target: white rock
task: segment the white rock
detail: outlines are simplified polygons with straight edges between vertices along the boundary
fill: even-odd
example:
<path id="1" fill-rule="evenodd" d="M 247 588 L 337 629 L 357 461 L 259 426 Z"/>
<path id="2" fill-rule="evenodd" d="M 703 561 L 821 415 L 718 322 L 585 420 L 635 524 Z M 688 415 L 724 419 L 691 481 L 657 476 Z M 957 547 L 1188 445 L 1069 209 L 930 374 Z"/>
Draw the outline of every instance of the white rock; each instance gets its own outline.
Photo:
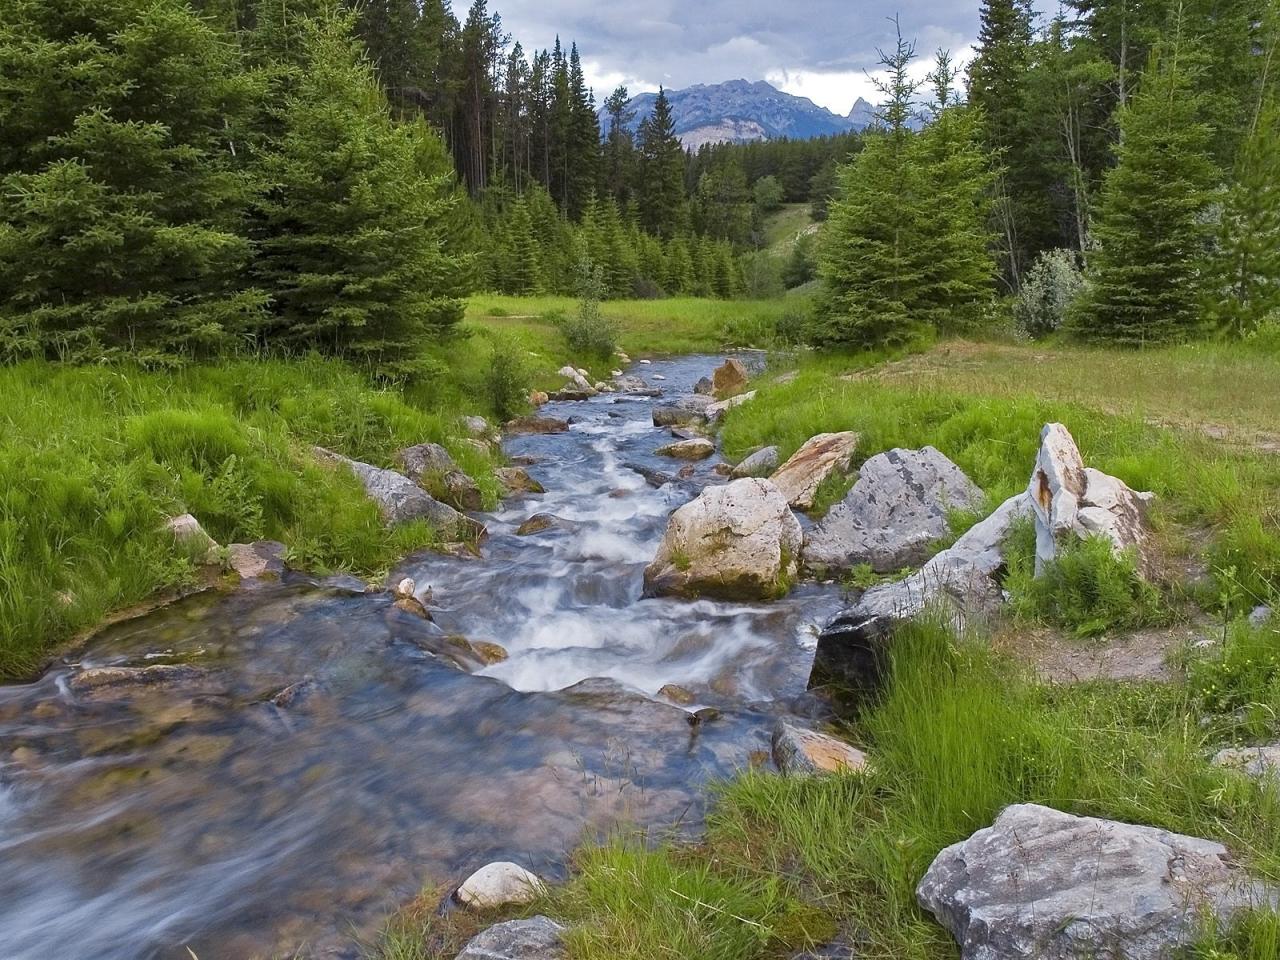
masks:
<path id="1" fill-rule="evenodd" d="M 538 876 L 520 865 L 509 861 L 491 862 L 482 867 L 465 880 L 456 890 L 454 896 L 458 903 L 470 909 L 485 910 L 511 905 L 527 904 L 545 893 L 545 884 Z"/>
<path id="2" fill-rule="evenodd" d="M 191 554 L 207 555 L 210 551 L 218 548 L 218 544 L 204 529 L 192 514 L 187 513 L 169 519 L 164 526 L 171 535 L 178 546 Z"/>
<path id="3" fill-rule="evenodd" d="M 864 770 L 867 764 L 865 753 L 836 738 L 796 725 L 780 719 L 774 729 L 771 743 L 774 762 L 783 774 L 795 776 L 823 775 Z"/>
<path id="4" fill-rule="evenodd" d="M 809 440 L 781 467 L 770 478 L 792 506 L 803 510 L 812 507 L 815 495 L 822 481 L 835 472 L 847 469 L 857 446 L 858 434 L 851 432 L 819 434 Z"/>
<path id="5" fill-rule="evenodd" d="M 1169 960 L 1203 933 L 1205 920 L 1213 917 L 1225 924 L 1249 908 L 1275 903 L 1275 893 L 1250 877 L 1220 843 L 1148 827 L 1072 815 L 1032 803 L 1005 807 L 993 825 L 940 852 L 916 890 L 918 902 L 952 932 L 960 946 L 962 960 L 1078 960 L 1083 957 L 1117 960 Z"/>
<path id="6" fill-rule="evenodd" d="M 800 524 L 775 486 L 766 480 L 748 478 L 709 488 L 673 513 L 656 557 L 645 571 L 645 595 L 710 596 L 733 600 L 757 600 L 771 598 L 785 592 L 795 575 L 802 535 Z"/>
<path id="7" fill-rule="evenodd" d="M 416 595 L 416 582 L 411 578 L 405 577 L 396 586 L 393 591 L 394 595 L 399 598 L 414 598 Z"/>
<path id="8" fill-rule="evenodd" d="M 610 376 L 614 378 L 619 378 L 624 375 L 623 371 L 615 369 L 610 371 Z"/>
<path id="9" fill-rule="evenodd" d="M 1036 463 L 1028 487 L 1036 515 L 1037 546 L 1036 567 L 1039 572 L 1056 557 L 1059 545 L 1070 540 L 1101 536 L 1109 540 L 1117 554 L 1130 549 L 1135 549 L 1141 570 L 1149 571 L 1151 560 L 1146 551 L 1148 537 L 1144 506 L 1153 498 L 1152 494 L 1135 492 L 1118 479 L 1085 466 L 1074 440 L 1063 424 L 1051 423 L 1044 427 Z"/>
<path id="10" fill-rule="evenodd" d="M 1248 618 L 1249 625 L 1255 628 L 1261 628 L 1272 618 L 1272 610 L 1269 606 L 1261 605 L 1254 608 L 1251 612 Z"/>
<path id="11" fill-rule="evenodd" d="M 982 501 L 982 493 L 952 461 L 930 445 L 918 450 L 894 449 L 871 458 L 860 469 L 858 481 L 844 500 L 835 506 L 806 536 L 804 559 L 805 567 L 832 572 L 849 570 L 863 563 L 884 574 L 925 563 L 935 542 L 948 533 L 948 509 L 977 507 Z"/>
<path id="12" fill-rule="evenodd" d="M 658 374 L 653 374 L 651 378 L 656 381 L 664 381 L 667 379 L 664 375 Z"/>
<path id="13" fill-rule="evenodd" d="M 638 362 L 643 365 L 647 365 L 651 364 L 652 361 L 647 359 L 642 359 L 638 361 Z"/>
<path id="14" fill-rule="evenodd" d="M 565 365 L 557 371 L 557 375 L 571 380 L 575 377 L 579 375 L 579 373 L 576 369 L 569 365 Z"/>

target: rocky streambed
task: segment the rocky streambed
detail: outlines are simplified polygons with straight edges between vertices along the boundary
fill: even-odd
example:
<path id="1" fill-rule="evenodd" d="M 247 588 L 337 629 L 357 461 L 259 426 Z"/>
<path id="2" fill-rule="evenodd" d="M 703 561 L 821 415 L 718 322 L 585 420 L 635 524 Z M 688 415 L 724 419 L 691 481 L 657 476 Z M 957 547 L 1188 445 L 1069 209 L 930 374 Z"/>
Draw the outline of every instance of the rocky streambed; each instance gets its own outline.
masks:
<path id="1" fill-rule="evenodd" d="M 424 620 L 390 594 L 366 594 L 359 584 L 286 574 L 227 595 L 203 594 L 105 631 L 77 656 L 30 685 L 0 688 L 0 943 L 8 960 L 72 956 L 119 960 L 198 957 L 213 960 L 269 955 L 358 956 L 353 933 L 366 935 L 425 882 L 456 879 L 486 860 L 515 859 L 553 878 L 576 843 L 621 821 L 658 831 L 698 829 L 706 781 L 730 775 L 765 752 L 776 717 L 807 708 L 804 695 L 818 630 L 841 606 L 835 589 L 804 584 L 768 605 L 644 597 L 644 568 L 654 558 L 671 513 L 709 484 L 722 483 L 716 455 L 686 463 L 656 455 L 672 432 L 653 425 L 653 396 L 603 394 L 544 406 L 542 416 L 571 421 L 566 432 L 516 436 L 505 447 L 547 491 L 513 497 L 494 515 L 475 515 L 490 531 L 478 558 L 417 555 L 392 576 L 412 578 L 432 620 Z M 669 398 L 687 395 L 720 358 L 694 357 L 635 368 Z"/>

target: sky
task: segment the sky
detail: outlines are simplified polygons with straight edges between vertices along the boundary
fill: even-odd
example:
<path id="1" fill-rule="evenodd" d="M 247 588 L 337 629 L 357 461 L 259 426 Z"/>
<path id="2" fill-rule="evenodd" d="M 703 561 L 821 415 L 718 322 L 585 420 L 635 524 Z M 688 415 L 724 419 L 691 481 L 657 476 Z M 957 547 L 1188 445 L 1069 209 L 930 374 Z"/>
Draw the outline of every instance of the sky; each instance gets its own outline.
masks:
<path id="1" fill-rule="evenodd" d="M 633 95 L 663 86 L 678 89 L 697 83 L 716 83 L 732 79 L 767 80 L 783 91 L 805 97 L 839 114 L 847 114 L 858 97 L 879 103 L 874 81 L 879 49 L 888 49 L 894 42 L 893 16 L 896 10 L 904 37 L 917 45 L 916 76 L 924 77 L 937 48 L 948 49 L 957 64 L 968 63 L 978 30 L 978 0 L 756 0 L 490 0 L 490 9 L 502 15 L 504 29 L 529 50 L 551 47 L 558 33 L 565 44 L 577 40 L 587 79 L 600 103 L 620 83 Z"/>

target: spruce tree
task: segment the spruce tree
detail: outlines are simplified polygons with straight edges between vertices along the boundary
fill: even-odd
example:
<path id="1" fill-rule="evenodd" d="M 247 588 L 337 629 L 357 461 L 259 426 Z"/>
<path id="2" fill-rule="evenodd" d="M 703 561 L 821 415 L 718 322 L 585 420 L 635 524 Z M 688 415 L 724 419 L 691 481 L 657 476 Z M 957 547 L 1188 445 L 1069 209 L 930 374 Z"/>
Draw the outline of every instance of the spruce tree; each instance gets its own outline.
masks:
<path id="1" fill-rule="evenodd" d="M 626 205 L 631 199 L 635 160 L 635 143 L 631 128 L 635 112 L 629 108 L 630 98 L 626 86 L 618 86 L 605 101 L 604 106 L 609 119 L 604 151 L 604 190 L 619 204 Z"/>
<path id="2" fill-rule="evenodd" d="M 592 95 L 586 85 L 576 44 L 572 44 L 569 60 L 569 119 L 566 148 L 568 171 L 566 183 L 568 213 L 572 219 L 578 216 L 588 197 L 596 193 L 599 174 L 600 150 L 600 130 Z"/>
<path id="3" fill-rule="evenodd" d="M 447 195 L 448 170 L 423 170 L 423 159 L 431 155 L 416 140 L 433 135 L 423 126 L 399 126 L 391 120 L 389 108 L 357 41 L 350 34 L 350 17 L 333 16 L 305 23 L 310 62 L 281 113 L 282 132 L 260 163 L 260 177 L 269 186 L 259 207 L 263 233 L 254 273 L 273 298 L 273 321 L 262 335 L 266 347 L 316 349 L 367 363 L 386 376 L 415 373 L 422 346 L 446 336 L 463 313 L 459 296 L 462 265 L 443 245 L 452 201 Z"/>
<path id="4" fill-rule="evenodd" d="M 840 172 L 840 196 L 831 203 L 820 250 L 819 273 L 822 282 L 814 338 L 820 343 L 867 347 L 911 342 L 927 328 L 927 320 L 915 309 L 924 273 L 918 244 L 924 223 L 933 213 L 930 197 L 925 194 L 914 136 L 908 125 L 914 114 L 914 98 L 918 85 L 908 74 L 915 49 L 899 35 L 894 51 L 880 56 L 889 77 L 882 86 L 888 102 L 877 115 L 881 129 L 869 136 L 861 153 Z"/>
<path id="5" fill-rule="evenodd" d="M 1208 311 L 1220 330 L 1232 336 L 1243 336 L 1259 328 L 1267 319 L 1280 317 L 1280 104 L 1270 98 L 1259 110 L 1238 155 L 1234 176 L 1224 201 L 1216 249 L 1209 276 Z"/>
<path id="6" fill-rule="evenodd" d="M 684 217 L 684 200 L 685 196 L 683 148 L 675 134 L 674 120 L 665 90 L 660 87 L 652 114 L 641 123 L 638 136 L 640 191 L 638 196 L 641 221 L 645 228 L 659 236 L 669 238 L 679 233 Z"/>
<path id="7" fill-rule="evenodd" d="M 990 252 L 994 239 L 989 228 L 992 158 L 980 141 L 981 115 L 977 108 L 960 102 L 954 90 L 955 76 L 948 53 L 939 50 L 934 71 L 930 75 L 935 97 L 932 120 L 917 139 L 924 195 L 930 199 L 931 215 L 920 219 L 921 235 L 916 245 L 920 266 L 918 314 L 927 317 L 940 332 L 955 331 L 975 326 L 994 293 L 995 264 Z"/>
<path id="8" fill-rule="evenodd" d="M 529 204 L 523 198 L 512 206 L 506 225 L 506 252 L 508 258 L 504 265 L 504 276 L 500 278 L 500 288 L 503 292 L 514 295 L 535 295 L 543 290 L 539 248 L 535 238 Z"/>
<path id="9" fill-rule="evenodd" d="M 180 0 L 85 0 L 77 4 L 8 0 L 0 30 L 0 336 L 0 352 L 91 359 L 122 353 L 146 360 L 206 354 L 226 348 L 261 319 L 262 296 L 242 285 L 243 269 L 251 250 L 239 223 L 253 186 L 242 170 L 244 122 L 257 91 L 255 77 L 243 71 L 231 40 Z"/>
<path id="10" fill-rule="evenodd" d="M 1120 112 L 1117 165 L 1106 175 L 1092 233 L 1098 249 L 1090 257 L 1086 299 L 1072 326 L 1083 339 L 1133 345 L 1184 340 L 1201 329 L 1199 287 L 1209 231 L 1207 214 L 1219 176 L 1210 156 L 1212 129 L 1201 120 L 1201 106 L 1179 37 L 1170 43 L 1155 50 L 1136 93 Z"/>

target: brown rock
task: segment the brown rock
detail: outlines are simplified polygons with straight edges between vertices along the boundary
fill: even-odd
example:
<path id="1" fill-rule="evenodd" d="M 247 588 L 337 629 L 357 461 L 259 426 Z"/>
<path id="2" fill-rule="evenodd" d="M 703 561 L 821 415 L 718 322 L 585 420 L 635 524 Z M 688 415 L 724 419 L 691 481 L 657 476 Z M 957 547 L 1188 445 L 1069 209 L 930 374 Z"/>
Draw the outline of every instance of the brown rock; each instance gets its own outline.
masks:
<path id="1" fill-rule="evenodd" d="M 681 706 L 686 706 L 690 705 L 696 701 L 696 695 L 691 691 L 681 686 L 674 684 L 666 684 L 658 691 L 658 695 L 665 698 L 670 701 Z"/>
<path id="2" fill-rule="evenodd" d="M 715 370 L 712 376 L 712 391 L 717 398 L 723 399 L 741 391 L 749 381 L 749 375 L 744 365 L 738 359 L 730 357 L 726 360 L 724 364 Z"/>
<path id="3" fill-rule="evenodd" d="M 568 432 L 569 426 L 567 421 L 556 418 L 538 416 L 534 415 L 521 417 L 508 422 L 506 426 L 507 433 L 512 435 L 527 434 L 551 434 Z"/>
<path id="4" fill-rule="evenodd" d="M 542 484 L 531 477 L 523 467 L 515 466 L 511 467 L 499 468 L 496 472 L 497 479 L 508 495 L 521 493 L 534 494 L 542 494 L 546 492 Z"/>

